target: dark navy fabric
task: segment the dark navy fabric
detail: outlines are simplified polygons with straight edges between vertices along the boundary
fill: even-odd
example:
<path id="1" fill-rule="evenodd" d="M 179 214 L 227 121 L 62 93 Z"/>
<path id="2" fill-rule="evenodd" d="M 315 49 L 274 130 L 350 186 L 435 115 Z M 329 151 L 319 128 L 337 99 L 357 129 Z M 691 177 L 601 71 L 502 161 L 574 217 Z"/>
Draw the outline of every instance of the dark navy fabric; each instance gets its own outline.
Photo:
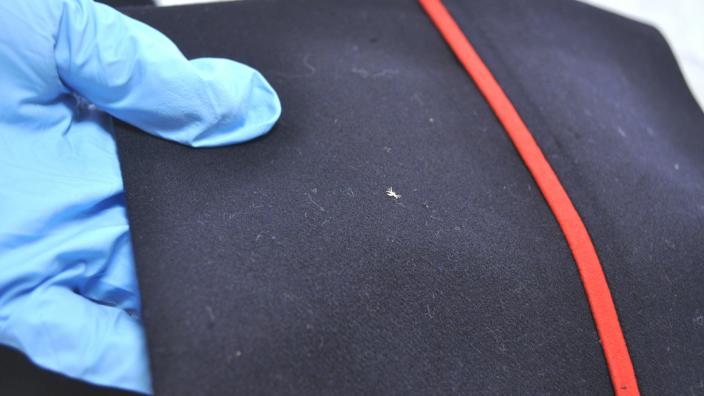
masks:
<path id="1" fill-rule="evenodd" d="M 189 57 L 228 56 L 260 69 L 279 92 L 285 109 L 281 122 L 268 136 L 246 145 L 198 151 L 159 140 L 121 124 L 117 130 L 157 394 L 558 394 L 611 394 L 609 376 L 574 261 L 554 218 L 496 118 L 419 6 L 412 0 L 259 0 L 165 9 L 134 9 L 131 14 L 168 34 Z M 704 354 L 704 306 L 702 257 L 704 120 L 661 37 L 650 28 L 570 1 L 546 0 L 446 2 L 518 108 L 584 217 L 606 270 L 644 394 L 699 393 Z M 398 200 L 385 195 L 389 187 L 402 196 Z"/>
<path id="2" fill-rule="evenodd" d="M 0 394 L 10 396 L 72 396 L 89 395 L 112 396 L 136 396 L 140 394 L 92 385 L 40 368 L 32 363 L 24 354 L 10 347 L 0 346 Z"/>
<path id="3" fill-rule="evenodd" d="M 447 1 L 450 10 L 481 53 L 536 137 L 583 217 L 599 254 L 611 288 L 643 394 L 704 394 L 704 248 L 701 243 L 704 237 L 704 115 L 690 94 L 666 43 L 655 29 L 581 4 L 560 1 L 512 2 L 511 8 L 493 1 Z"/>

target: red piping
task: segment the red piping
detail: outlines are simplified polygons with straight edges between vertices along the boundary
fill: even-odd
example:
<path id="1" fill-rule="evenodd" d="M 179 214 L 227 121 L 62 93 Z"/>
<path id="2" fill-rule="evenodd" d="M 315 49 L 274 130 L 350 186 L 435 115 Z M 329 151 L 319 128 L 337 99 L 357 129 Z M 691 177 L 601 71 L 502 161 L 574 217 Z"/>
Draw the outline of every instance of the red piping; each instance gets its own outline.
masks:
<path id="1" fill-rule="evenodd" d="M 639 389 L 631 360 L 608 284 L 598 257 L 585 225 L 557 176 L 510 100 L 440 0 L 419 0 L 425 10 L 488 102 L 509 136 L 536 182 L 560 226 L 574 257 L 590 307 L 601 342 L 614 390 L 618 396 L 639 395 Z"/>

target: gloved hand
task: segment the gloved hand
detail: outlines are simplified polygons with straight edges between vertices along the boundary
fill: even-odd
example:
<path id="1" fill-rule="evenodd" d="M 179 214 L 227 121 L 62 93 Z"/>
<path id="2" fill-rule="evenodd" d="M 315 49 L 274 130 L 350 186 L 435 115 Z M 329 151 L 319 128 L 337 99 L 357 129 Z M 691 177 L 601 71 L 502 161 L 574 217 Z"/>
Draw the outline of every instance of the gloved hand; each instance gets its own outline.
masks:
<path id="1" fill-rule="evenodd" d="M 280 103 L 274 91 L 257 71 L 241 64 L 224 59 L 198 59 L 189 62 L 167 38 L 155 30 L 91 0 L 1 0 L 0 13 L 0 342 L 21 350 L 42 367 L 94 383 L 148 393 L 150 389 L 147 357 L 140 315 L 140 308 L 121 178 L 109 114 L 163 138 L 198 147 L 239 143 L 265 134 L 280 116 Z"/>

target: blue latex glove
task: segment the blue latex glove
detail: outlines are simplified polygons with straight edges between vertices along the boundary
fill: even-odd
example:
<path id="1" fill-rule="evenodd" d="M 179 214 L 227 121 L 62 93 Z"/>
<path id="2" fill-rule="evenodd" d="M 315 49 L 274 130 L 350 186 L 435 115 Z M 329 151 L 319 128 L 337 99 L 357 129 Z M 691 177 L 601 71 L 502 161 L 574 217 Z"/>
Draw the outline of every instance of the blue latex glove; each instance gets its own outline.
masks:
<path id="1" fill-rule="evenodd" d="M 163 138 L 198 147 L 240 143 L 266 133 L 280 116 L 280 104 L 274 91 L 258 72 L 244 65 L 221 59 L 198 59 L 189 62 L 167 38 L 155 30 L 91 0 L 1 0 L 0 5 L 0 342 L 23 351 L 38 365 L 85 381 L 147 393 L 151 391 L 137 286 L 121 178 L 109 114 Z"/>

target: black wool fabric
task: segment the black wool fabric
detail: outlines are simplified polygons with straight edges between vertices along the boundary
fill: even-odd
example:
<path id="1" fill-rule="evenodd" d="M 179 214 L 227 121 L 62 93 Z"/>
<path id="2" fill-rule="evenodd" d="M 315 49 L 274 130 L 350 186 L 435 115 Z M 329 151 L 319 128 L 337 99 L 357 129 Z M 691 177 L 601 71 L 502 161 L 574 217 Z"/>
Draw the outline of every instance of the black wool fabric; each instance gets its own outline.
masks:
<path id="1" fill-rule="evenodd" d="M 189 57 L 217 56 L 237 59 L 262 71 L 281 96 L 285 114 L 268 136 L 243 145 L 199 151 L 161 140 L 119 123 L 117 133 L 148 337 L 155 391 L 161 395 L 214 394 L 612 394 L 609 375 L 574 260 L 554 217 L 495 116 L 420 7 L 412 0 L 261 0 L 160 9 L 133 9 L 128 13 L 169 35 Z M 704 116 L 694 102 L 664 41 L 652 28 L 569 1 L 509 1 L 445 1 L 521 113 L 582 214 L 605 268 L 644 395 L 698 392 L 704 360 L 704 303 L 701 235 L 704 227 Z M 397 199 L 385 195 L 389 187 L 402 196 Z"/>

